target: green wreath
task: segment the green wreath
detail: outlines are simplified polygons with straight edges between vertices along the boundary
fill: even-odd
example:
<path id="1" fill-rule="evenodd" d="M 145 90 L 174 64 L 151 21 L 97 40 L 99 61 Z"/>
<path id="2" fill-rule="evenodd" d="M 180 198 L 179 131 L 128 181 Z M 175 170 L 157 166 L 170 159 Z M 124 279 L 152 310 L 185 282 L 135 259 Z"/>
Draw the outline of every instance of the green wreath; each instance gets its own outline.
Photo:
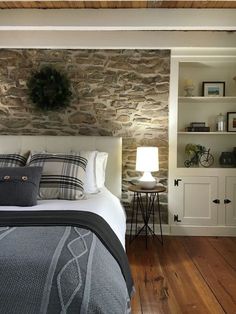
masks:
<path id="1" fill-rule="evenodd" d="M 38 107 L 43 110 L 54 110 L 66 107 L 70 102 L 72 94 L 70 88 L 70 83 L 67 77 L 63 74 L 59 72 L 55 69 L 48 66 L 43 68 L 39 71 L 34 72 L 28 82 L 27 85 L 29 89 L 29 95 L 32 102 Z"/>

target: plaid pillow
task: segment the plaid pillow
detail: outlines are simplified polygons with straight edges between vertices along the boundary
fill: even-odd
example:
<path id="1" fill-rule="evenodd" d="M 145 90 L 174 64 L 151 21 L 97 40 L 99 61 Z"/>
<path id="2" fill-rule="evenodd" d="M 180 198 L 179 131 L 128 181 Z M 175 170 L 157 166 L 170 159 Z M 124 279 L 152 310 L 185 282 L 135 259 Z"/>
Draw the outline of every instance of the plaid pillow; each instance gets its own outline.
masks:
<path id="1" fill-rule="evenodd" d="M 85 172 L 88 158 L 89 158 L 89 152 L 84 152 L 82 153 L 57 154 L 51 153 L 35 153 L 31 155 L 28 166 L 38 166 L 43 167 L 43 169 L 40 183 L 39 196 L 42 199 L 64 199 L 73 200 L 80 199 L 84 198 L 84 192 L 83 188 L 85 176 Z"/>
<path id="2" fill-rule="evenodd" d="M 22 167 L 26 165 L 27 158 L 24 156 L 16 153 L 14 154 L 0 154 L 0 167 Z"/>

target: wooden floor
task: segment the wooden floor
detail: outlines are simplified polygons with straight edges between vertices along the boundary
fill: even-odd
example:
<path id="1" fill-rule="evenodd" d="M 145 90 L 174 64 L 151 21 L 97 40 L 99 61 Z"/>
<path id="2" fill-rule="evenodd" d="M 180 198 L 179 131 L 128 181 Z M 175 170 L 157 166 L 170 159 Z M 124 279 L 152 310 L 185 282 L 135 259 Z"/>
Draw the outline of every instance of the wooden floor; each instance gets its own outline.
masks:
<path id="1" fill-rule="evenodd" d="M 127 251 L 135 284 L 136 292 L 132 300 L 132 314 L 172 313 L 170 314 L 187 313 L 216 314 L 221 313 L 236 314 L 236 238 L 222 237 L 178 237 L 170 236 L 164 238 L 164 247 L 155 239 L 150 238 L 147 251 L 145 248 L 145 242 L 143 237 L 137 238 L 131 245 L 127 244 Z"/>

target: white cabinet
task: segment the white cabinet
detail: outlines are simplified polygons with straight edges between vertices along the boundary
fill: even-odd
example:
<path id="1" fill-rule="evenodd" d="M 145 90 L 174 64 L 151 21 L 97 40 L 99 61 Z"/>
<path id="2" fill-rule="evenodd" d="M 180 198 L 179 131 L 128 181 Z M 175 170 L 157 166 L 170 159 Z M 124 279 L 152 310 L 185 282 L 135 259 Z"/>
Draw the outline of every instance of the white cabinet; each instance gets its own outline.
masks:
<path id="1" fill-rule="evenodd" d="M 173 213 L 175 222 L 179 226 L 183 225 L 208 226 L 236 226 L 236 177 L 229 176 L 223 177 L 225 176 L 216 177 L 218 176 L 199 176 L 189 177 L 185 176 L 174 180 L 174 189 L 173 191 L 176 202 L 174 206 L 175 208 Z"/>
<path id="2" fill-rule="evenodd" d="M 225 207 L 225 213 L 226 225 L 229 226 L 236 226 L 236 177 L 226 177 L 225 186 L 225 197 L 224 201 Z"/>
<path id="3" fill-rule="evenodd" d="M 176 211 L 175 215 L 178 215 L 179 223 L 185 225 L 202 225 L 200 226 L 217 225 L 218 197 L 218 177 L 181 177 L 178 183 L 175 187 L 176 201 Z"/>
<path id="4" fill-rule="evenodd" d="M 236 235 L 236 165 L 227 168 L 220 165 L 219 158 L 222 152 L 232 152 L 236 144 L 236 132 L 216 132 L 216 117 L 221 113 L 226 117 L 228 112 L 236 112 L 236 83 L 235 79 L 236 71 L 236 56 L 226 52 L 223 57 L 218 54 L 204 55 L 205 52 L 187 53 L 181 56 L 178 52 L 173 51 L 171 59 L 170 91 L 169 106 L 169 217 L 171 234 L 208 235 Z M 187 168 L 183 164 L 188 157 L 185 153 L 185 146 L 190 143 L 205 146 L 215 158 L 212 166 L 208 168 L 198 166 Z M 202 93 L 202 82 L 225 82 L 225 96 L 206 97 Z M 210 132 L 187 132 L 187 127 L 193 122 L 203 122 L 210 128 Z M 184 85 L 189 79 L 194 84 L 193 96 L 186 96 Z M 177 179 L 178 186 L 175 184 Z"/>

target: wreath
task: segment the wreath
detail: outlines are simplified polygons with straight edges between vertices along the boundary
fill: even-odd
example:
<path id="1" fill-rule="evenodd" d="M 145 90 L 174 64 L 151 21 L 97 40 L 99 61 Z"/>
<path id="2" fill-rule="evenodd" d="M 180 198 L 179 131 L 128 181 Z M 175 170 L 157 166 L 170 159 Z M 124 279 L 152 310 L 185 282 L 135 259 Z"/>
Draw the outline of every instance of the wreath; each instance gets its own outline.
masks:
<path id="1" fill-rule="evenodd" d="M 70 82 L 66 76 L 55 69 L 48 66 L 43 68 L 39 71 L 34 72 L 28 82 L 27 85 L 29 89 L 29 95 L 32 102 L 39 108 L 43 110 L 53 110 L 66 107 L 70 102 L 72 94 L 70 88 Z"/>

